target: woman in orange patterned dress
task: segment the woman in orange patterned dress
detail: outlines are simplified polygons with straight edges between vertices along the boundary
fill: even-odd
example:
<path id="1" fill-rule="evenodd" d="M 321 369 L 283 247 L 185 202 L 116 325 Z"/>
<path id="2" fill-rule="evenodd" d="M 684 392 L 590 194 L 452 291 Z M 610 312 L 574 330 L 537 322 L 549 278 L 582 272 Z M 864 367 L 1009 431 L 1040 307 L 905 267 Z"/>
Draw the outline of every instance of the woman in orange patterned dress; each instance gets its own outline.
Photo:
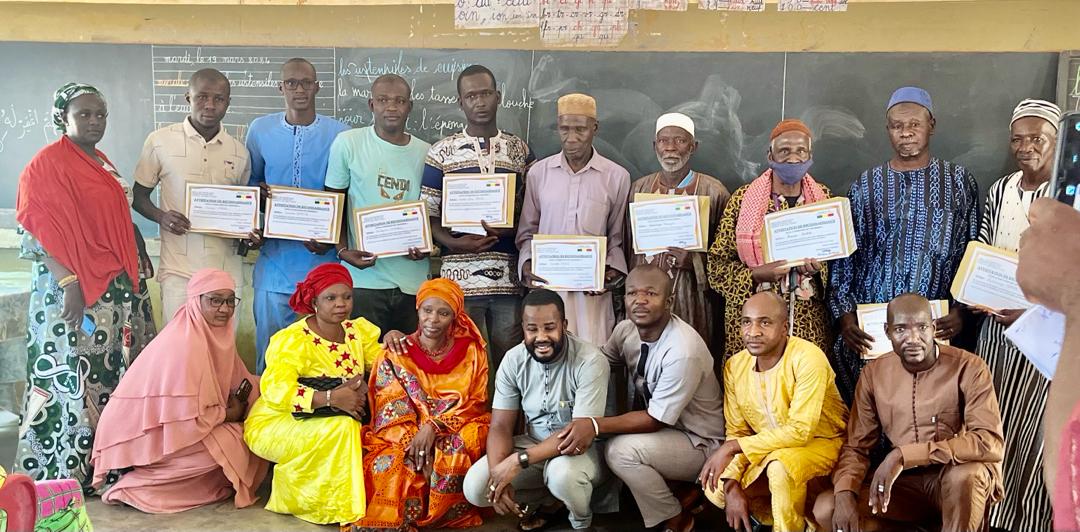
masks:
<path id="1" fill-rule="evenodd" d="M 367 515 L 343 530 L 363 531 L 474 527 L 482 523 L 479 510 L 468 503 L 462 492 L 462 481 L 470 466 L 483 455 L 491 417 L 486 411 L 488 372 L 486 349 L 480 333 L 464 309 L 463 292 L 455 282 L 445 279 L 434 279 L 424 283 L 417 292 L 418 330 L 407 337 L 392 331 L 385 339 L 387 347 L 376 361 L 370 378 L 369 393 L 373 421 L 363 429 L 365 483 L 367 495 Z"/>

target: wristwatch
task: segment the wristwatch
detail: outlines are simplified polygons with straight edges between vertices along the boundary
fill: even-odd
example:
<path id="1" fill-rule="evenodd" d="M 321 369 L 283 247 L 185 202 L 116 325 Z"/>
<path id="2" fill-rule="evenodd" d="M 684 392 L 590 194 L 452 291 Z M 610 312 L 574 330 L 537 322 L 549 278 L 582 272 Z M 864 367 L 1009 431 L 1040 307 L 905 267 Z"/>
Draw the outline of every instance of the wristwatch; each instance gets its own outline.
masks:
<path id="1" fill-rule="evenodd" d="M 518 454 L 517 459 L 518 457 L 519 464 L 523 469 L 528 468 L 530 464 L 529 457 L 527 451 L 523 451 Z"/>

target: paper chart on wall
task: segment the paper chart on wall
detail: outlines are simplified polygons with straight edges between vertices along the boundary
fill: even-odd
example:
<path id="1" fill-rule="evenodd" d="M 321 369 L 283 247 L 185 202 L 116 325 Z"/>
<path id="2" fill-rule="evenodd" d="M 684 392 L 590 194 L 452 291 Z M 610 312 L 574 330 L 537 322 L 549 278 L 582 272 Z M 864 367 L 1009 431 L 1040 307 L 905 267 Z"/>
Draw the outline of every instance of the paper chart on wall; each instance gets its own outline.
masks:
<path id="1" fill-rule="evenodd" d="M 688 0 L 629 0 L 629 9 L 667 11 L 686 11 L 688 6 Z"/>
<path id="2" fill-rule="evenodd" d="M 779 0 L 778 10 L 782 12 L 785 11 L 827 12 L 842 12 L 847 11 L 848 0 Z"/>
<path id="3" fill-rule="evenodd" d="M 765 8 L 765 4 L 764 0 L 699 0 L 699 9 L 711 10 L 741 11 L 746 12 L 762 12 Z"/>
<path id="4" fill-rule="evenodd" d="M 540 15 L 539 0 L 455 0 L 455 27 L 461 29 L 505 28 L 536 27 L 539 23 Z"/>
<path id="5" fill-rule="evenodd" d="M 582 47 L 597 46 L 615 46 L 626 36 L 628 24 L 627 19 L 629 0 L 540 0 L 540 20 L 539 24 L 541 41 L 548 46 Z"/>

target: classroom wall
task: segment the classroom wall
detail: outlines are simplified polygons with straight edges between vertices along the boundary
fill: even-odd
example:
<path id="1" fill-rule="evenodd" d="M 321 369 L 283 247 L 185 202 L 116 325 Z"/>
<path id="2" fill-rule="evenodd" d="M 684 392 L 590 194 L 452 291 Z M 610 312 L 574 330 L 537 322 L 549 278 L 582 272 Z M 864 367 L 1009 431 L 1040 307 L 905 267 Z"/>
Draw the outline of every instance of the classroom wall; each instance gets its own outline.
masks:
<path id="1" fill-rule="evenodd" d="M 373 0 L 413 5 L 310 5 L 344 3 L 339 0 L 294 0 L 298 5 L 250 5 L 252 0 L 172 0 L 165 2 L 126 0 L 121 5 L 90 2 L 0 2 L 0 40 L 34 41 L 244 45 L 261 44 L 312 46 L 541 49 L 536 29 L 458 30 L 453 27 L 453 5 L 446 0 L 432 0 L 425 5 L 412 0 Z M 694 3 L 687 12 L 631 12 L 629 35 L 616 49 L 627 51 L 1051 51 L 1080 48 L 1080 32 L 1067 20 L 1080 21 L 1080 0 L 977 0 L 971 1 L 851 0 L 847 13 L 779 13 L 773 0 L 764 13 L 701 12 Z M 253 0 L 258 3 L 286 3 L 280 0 Z"/>

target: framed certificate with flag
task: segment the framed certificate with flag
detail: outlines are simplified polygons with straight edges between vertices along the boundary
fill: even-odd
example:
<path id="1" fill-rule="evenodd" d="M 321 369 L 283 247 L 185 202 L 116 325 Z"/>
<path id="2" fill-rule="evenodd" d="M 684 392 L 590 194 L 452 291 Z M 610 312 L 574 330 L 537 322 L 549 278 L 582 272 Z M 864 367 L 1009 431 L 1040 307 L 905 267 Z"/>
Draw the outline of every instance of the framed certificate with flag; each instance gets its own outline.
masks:
<path id="1" fill-rule="evenodd" d="M 340 193 L 311 190 L 288 187 L 270 187 L 271 192 L 266 209 L 263 237 L 305 241 L 310 240 L 333 244 L 338 243 L 344 202 L 344 195 Z"/>
<path id="2" fill-rule="evenodd" d="M 259 214 L 259 187 L 217 185 L 188 183 L 186 188 L 185 215 L 191 223 L 190 231 L 232 238 L 244 238 L 257 227 Z"/>
<path id="3" fill-rule="evenodd" d="M 441 216 L 441 225 L 456 230 L 460 228 L 481 228 L 481 222 L 485 222 L 488 226 L 499 228 L 512 227 L 514 222 L 515 174 L 511 173 L 493 174 L 456 174 L 450 173 L 443 176 Z"/>
<path id="4" fill-rule="evenodd" d="M 781 260 L 787 261 L 788 266 L 800 265 L 807 259 L 826 261 L 850 256 L 857 249 L 849 200 L 843 197 L 834 198 L 765 215 L 762 233 L 762 246 L 766 263 Z"/>
<path id="5" fill-rule="evenodd" d="M 603 291 L 606 259 L 606 237 L 592 236 L 548 235 L 535 235 L 531 241 L 532 259 L 532 274 L 545 280 L 544 287 L 552 290 L 571 291 Z"/>
<path id="6" fill-rule="evenodd" d="M 433 245 L 426 206 L 424 202 L 409 202 L 384 205 L 354 210 L 353 217 L 357 249 L 371 253 L 378 257 L 404 256 L 408 254 L 410 248 L 417 248 L 422 252 L 431 252 Z"/>

